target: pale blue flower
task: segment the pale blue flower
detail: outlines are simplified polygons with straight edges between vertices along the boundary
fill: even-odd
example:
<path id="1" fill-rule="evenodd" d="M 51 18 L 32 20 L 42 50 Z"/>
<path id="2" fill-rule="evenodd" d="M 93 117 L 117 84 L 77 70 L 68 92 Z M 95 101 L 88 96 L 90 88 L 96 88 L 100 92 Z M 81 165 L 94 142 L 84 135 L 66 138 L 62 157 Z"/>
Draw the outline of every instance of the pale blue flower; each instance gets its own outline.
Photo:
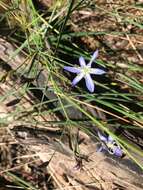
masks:
<path id="1" fill-rule="evenodd" d="M 65 66 L 64 69 L 70 72 L 74 73 L 78 74 L 77 75 L 72 82 L 72 86 L 74 86 L 83 78 L 85 79 L 86 85 L 86 86 L 90 92 L 94 92 L 94 83 L 91 77 L 91 74 L 100 75 L 105 74 L 105 71 L 101 69 L 97 68 L 92 68 L 91 66 L 94 60 L 97 58 L 98 54 L 98 50 L 96 50 L 93 54 L 89 63 L 87 65 L 83 57 L 81 56 L 79 59 L 79 61 L 80 67 L 75 67 Z"/>
<path id="2" fill-rule="evenodd" d="M 100 151 L 105 150 L 109 152 L 109 153 L 119 157 L 122 157 L 124 154 L 122 149 L 117 143 L 111 136 L 107 136 L 107 137 L 103 135 L 98 131 L 98 135 L 100 139 L 103 143 L 99 150 L 98 151 L 102 152 Z"/>

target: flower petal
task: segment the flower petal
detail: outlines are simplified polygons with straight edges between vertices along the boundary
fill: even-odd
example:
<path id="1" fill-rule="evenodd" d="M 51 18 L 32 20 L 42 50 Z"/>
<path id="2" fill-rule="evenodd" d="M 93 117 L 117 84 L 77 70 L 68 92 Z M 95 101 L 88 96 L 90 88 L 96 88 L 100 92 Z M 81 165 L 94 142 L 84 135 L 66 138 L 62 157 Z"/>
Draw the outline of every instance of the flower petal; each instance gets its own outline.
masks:
<path id="1" fill-rule="evenodd" d="M 112 142 L 115 142 L 113 138 L 110 136 L 108 136 L 108 142 L 115 144 Z"/>
<path id="2" fill-rule="evenodd" d="M 92 58 L 93 60 L 97 58 L 98 56 L 98 49 L 93 53 Z"/>
<path id="3" fill-rule="evenodd" d="M 103 146 L 101 146 L 95 151 L 98 152 L 102 152 L 104 150 Z"/>
<path id="4" fill-rule="evenodd" d="M 83 78 L 84 74 L 82 73 L 81 73 L 77 75 L 72 82 L 72 86 L 74 86 Z"/>
<path id="5" fill-rule="evenodd" d="M 98 68 L 91 68 L 90 70 L 90 74 L 101 75 L 107 73 L 103 70 Z"/>
<path id="6" fill-rule="evenodd" d="M 86 63 L 83 57 L 81 57 L 83 56 L 79 57 L 79 62 L 81 67 L 87 66 L 86 65 Z"/>
<path id="7" fill-rule="evenodd" d="M 94 92 L 94 84 L 92 79 L 90 75 L 91 74 L 86 74 L 84 78 L 85 78 L 86 86 L 90 92 Z"/>
<path id="8" fill-rule="evenodd" d="M 72 67 L 68 66 L 64 66 L 64 69 L 70 72 L 75 73 L 80 73 L 80 68 Z"/>
<path id="9" fill-rule="evenodd" d="M 123 153 L 122 149 L 118 147 L 114 150 L 114 155 L 119 156 L 117 157 L 122 157 Z"/>
<path id="10" fill-rule="evenodd" d="M 107 142 L 107 138 L 105 136 L 101 135 L 101 133 L 99 131 L 97 132 L 99 137 L 101 141 Z"/>
<path id="11" fill-rule="evenodd" d="M 90 61 L 87 65 L 87 66 L 91 67 L 92 62 L 98 57 L 98 48 L 93 54 Z"/>

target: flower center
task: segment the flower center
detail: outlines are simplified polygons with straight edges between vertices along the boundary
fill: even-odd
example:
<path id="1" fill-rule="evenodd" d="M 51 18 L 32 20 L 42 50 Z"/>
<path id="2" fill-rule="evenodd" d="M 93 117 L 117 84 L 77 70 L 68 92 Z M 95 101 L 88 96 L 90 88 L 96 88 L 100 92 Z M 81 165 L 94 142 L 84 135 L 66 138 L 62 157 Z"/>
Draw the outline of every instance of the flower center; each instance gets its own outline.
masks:
<path id="1" fill-rule="evenodd" d="M 84 67 L 83 66 L 82 71 L 84 74 L 85 75 L 90 73 L 90 68 L 88 67 Z"/>
<path id="2" fill-rule="evenodd" d="M 115 147 L 114 144 L 113 144 L 109 142 L 107 144 L 108 148 L 112 148 L 113 149 Z"/>

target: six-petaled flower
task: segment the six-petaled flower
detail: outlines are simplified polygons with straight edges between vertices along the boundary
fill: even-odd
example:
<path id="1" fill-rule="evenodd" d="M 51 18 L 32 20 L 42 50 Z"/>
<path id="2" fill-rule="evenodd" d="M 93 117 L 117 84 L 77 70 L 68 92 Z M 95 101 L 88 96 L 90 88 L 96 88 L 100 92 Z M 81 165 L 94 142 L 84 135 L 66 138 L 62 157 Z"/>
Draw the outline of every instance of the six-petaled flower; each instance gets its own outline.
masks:
<path id="1" fill-rule="evenodd" d="M 80 67 L 74 67 L 66 66 L 63 68 L 67 71 L 77 74 L 77 75 L 72 82 L 72 86 L 75 86 L 83 77 L 85 80 L 86 85 L 87 89 L 91 92 L 94 92 L 94 83 L 91 77 L 91 74 L 97 75 L 101 75 L 107 73 L 103 70 L 98 68 L 93 68 L 91 67 L 94 60 L 97 58 L 98 54 L 98 50 L 96 50 L 93 54 L 91 58 L 91 59 L 87 65 L 83 57 L 79 57 L 79 61 Z M 123 157 L 125 155 L 120 145 L 109 135 L 108 136 L 102 135 L 98 130 L 98 135 L 101 141 L 102 141 L 102 145 L 98 151 L 100 151 L 104 150 L 109 152 L 109 153 L 119 157 Z"/>
<path id="2" fill-rule="evenodd" d="M 64 69 L 70 72 L 74 73 L 78 74 L 77 75 L 72 82 L 72 86 L 75 86 L 83 77 L 85 80 L 87 89 L 91 92 L 94 92 L 94 83 L 91 77 L 91 74 L 100 75 L 105 74 L 105 71 L 101 69 L 97 68 L 93 68 L 91 67 L 94 60 L 97 58 L 98 54 L 98 50 L 96 50 L 93 54 L 91 58 L 91 59 L 87 65 L 83 57 L 81 56 L 79 59 L 80 67 L 75 67 L 65 66 Z"/>
<path id="3" fill-rule="evenodd" d="M 107 136 L 102 135 L 98 130 L 98 135 L 100 139 L 103 143 L 99 150 L 97 150 L 101 152 L 103 150 L 110 152 L 109 153 L 119 157 L 121 157 L 125 154 L 124 153 L 122 149 L 117 143 L 110 135 L 106 137 Z"/>

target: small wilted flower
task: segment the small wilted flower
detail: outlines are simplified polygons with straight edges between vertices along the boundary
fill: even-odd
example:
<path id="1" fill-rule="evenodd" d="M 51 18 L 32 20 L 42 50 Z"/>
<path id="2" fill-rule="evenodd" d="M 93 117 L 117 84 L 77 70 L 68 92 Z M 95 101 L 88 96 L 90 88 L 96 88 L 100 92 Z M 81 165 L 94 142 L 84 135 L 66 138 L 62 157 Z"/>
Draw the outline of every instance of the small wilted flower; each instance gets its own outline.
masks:
<path id="1" fill-rule="evenodd" d="M 99 150 L 98 151 L 102 152 L 100 151 L 105 150 L 109 152 L 109 153 L 119 157 L 122 157 L 124 154 L 122 149 L 117 143 L 111 136 L 107 136 L 107 137 L 103 135 L 98 131 L 98 135 L 100 139 L 103 143 Z"/>
<path id="2" fill-rule="evenodd" d="M 86 63 L 83 57 L 81 56 L 79 59 L 80 67 L 75 67 L 65 66 L 64 69 L 70 72 L 74 73 L 78 74 L 77 75 L 72 82 L 72 86 L 75 86 L 83 77 L 85 80 L 87 89 L 91 92 L 94 92 L 94 83 L 91 77 L 91 74 L 100 75 L 105 74 L 105 71 L 101 69 L 97 68 L 92 68 L 91 66 L 93 61 L 97 58 L 98 54 L 98 50 L 96 50 L 93 54 L 89 63 L 86 66 Z"/>

